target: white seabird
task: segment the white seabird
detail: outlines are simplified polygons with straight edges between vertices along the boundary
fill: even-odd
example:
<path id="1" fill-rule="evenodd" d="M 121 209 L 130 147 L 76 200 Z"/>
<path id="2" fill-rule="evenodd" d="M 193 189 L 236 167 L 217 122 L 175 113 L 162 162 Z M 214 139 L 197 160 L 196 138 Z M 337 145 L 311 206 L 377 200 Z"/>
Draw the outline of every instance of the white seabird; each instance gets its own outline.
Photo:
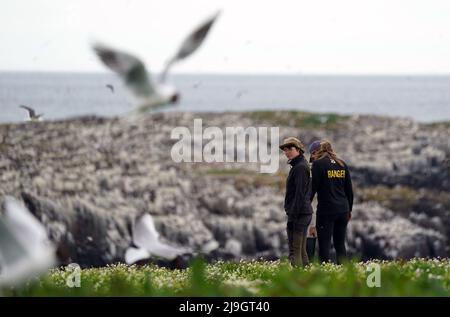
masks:
<path id="1" fill-rule="evenodd" d="M 9 196 L 5 198 L 4 207 L 4 214 L 0 219 L 0 286 L 11 285 L 16 285 L 31 277 L 44 272 L 56 263 L 55 252 L 54 248 L 48 239 L 46 231 L 42 224 L 23 206 L 14 198 Z"/>
<path id="2" fill-rule="evenodd" d="M 141 260 L 149 258 L 152 256 L 157 256 L 169 260 L 173 260 L 180 255 L 192 252 L 188 249 L 174 247 L 164 243 L 159 240 L 159 234 L 156 230 L 152 216 L 149 214 L 145 214 L 137 220 L 132 233 L 133 244 L 138 248 L 131 247 L 126 250 L 125 255 L 125 259 L 126 263 L 131 264 Z"/>
<path id="3" fill-rule="evenodd" d="M 28 111 L 29 119 L 28 117 L 27 121 L 41 121 L 43 114 L 36 114 L 35 110 L 32 108 L 24 105 L 20 105 L 20 107 Z"/>
<path id="4" fill-rule="evenodd" d="M 168 73 L 172 65 L 181 60 L 189 56 L 199 48 L 204 41 L 207 35 L 220 13 L 218 12 L 198 27 L 184 40 L 176 54 L 168 60 L 160 77 L 157 82 L 153 82 L 143 62 L 138 58 L 131 54 L 98 43 L 93 45 L 94 50 L 100 59 L 106 66 L 119 75 L 132 93 L 138 100 L 139 107 L 138 112 L 144 112 L 179 102 L 180 94 L 176 88 L 166 82 Z"/>

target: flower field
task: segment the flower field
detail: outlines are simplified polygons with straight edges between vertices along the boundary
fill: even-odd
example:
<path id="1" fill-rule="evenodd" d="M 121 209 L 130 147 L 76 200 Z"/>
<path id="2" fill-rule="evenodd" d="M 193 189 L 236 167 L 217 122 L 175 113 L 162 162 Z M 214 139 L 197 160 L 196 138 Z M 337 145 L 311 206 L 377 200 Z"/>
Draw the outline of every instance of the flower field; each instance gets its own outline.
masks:
<path id="1" fill-rule="evenodd" d="M 324 264 L 314 264 L 304 269 L 292 268 L 286 260 L 269 262 L 265 261 L 219 262 L 207 264 L 199 260 L 193 261 L 190 267 L 184 270 L 172 270 L 151 265 L 139 266 L 130 266 L 121 264 L 99 268 L 82 269 L 79 276 L 79 284 L 73 282 L 74 271 L 65 267 L 51 270 L 49 274 L 19 287 L 2 290 L 2 296 L 450 296 L 450 259 L 414 259 L 409 261 L 390 261 L 350 262 L 344 265 Z"/>

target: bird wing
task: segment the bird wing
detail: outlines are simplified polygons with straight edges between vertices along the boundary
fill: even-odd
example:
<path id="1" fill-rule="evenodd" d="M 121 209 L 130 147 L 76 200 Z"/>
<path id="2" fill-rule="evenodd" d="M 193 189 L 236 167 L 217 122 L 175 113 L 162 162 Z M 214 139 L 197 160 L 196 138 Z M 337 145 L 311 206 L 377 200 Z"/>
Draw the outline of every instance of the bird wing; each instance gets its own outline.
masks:
<path id="1" fill-rule="evenodd" d="M 132 264 L 140 260 L 146 259 L 150 257 L 150 255 L 148 251 L 144 249 L 140 248 L 133 248 L 131 247 L 127 249 L 125 253 L 125 260 L 127 264 Z"/>
<path id="2" fill-rule="evenodd" d="M 22 257 L 26 256 L 27 252 L 23 245 L 18 241 L 16 235 L 6 223 L 0 218 L 0 267 L 3 267 L 14 264 L 14 263 L 22 258 Z"/>
<path id="3" fill-rule="evenodd" d="M 149 255 L 154 255 L 171 260 L 182 254 L 186 252 L 186 250 L 170 246 L 166 244 L 159 241 L 159 234 L 156 230 L 153 219 L 150 214 L 146 214 L 137 221 L 134 229 L 133 236 L 133 240 L 134 244 L 140 248 L 147 250 L 151 254 Z"/>
<path id="4" fill-rule="evenodd" d="M 132 92 L 136 96 L 140 98 L 147 98 L 152 96 L 155 92 L 154 86 L 143 62 L 135 56 L 112 48 L 102 44 L 94 44 L 93 48 L 100 60 L 109 68 L 120 76 L 126 85 Z"/>
<path id="5" fill-rule="evenodd" d="M 142 247 L 146 240 L 155 241 L 159 239 L 159 234 L 156 229 L 154 223 L 152 216 L 149 214 L 145 214 L 136 222 L 133 237 L 134 235 L 134 242 L 137 246 Z"/>
<path id="6" fill-rule="evenodd" d="M 44 243 L 48 240 L 46 231 L 42 224 L 24 207 L 19 204 L 14 198 L 10 197 L 5 197 L 5 219 L 7 222 L 16 232 L 20 232 L 19 238 L 27 244 L 30 245 L 30 249 L 37 247 L 42 247 L 42 243 Z"/>
<path id="7" fill-rule="evenodd" d="M 218 11 L 210 18 L 205 21 L 192 32 L 185 38 L 176 54 L 168 61 L 162 74 L 160 79 L 161 83 L 165 81 L 170 68 L 173 64 L 187 57 L 197 50 L 201 45 L 204 41 L 206 37 L 212 26 L 220 14 L 220 11 Z"/>
<path id="8" fill-rule="evenodd" d="M 27 279 L 45 271 L 55 263 L 55 254 L 53 248 L 48 241 L 45 229 L 40 223 L 26 208 L 21 206 L 13 197 L 6 197 L 4 205 L 5 213 L 3 219 L 0 219 L 0 285 L 16 285 Z"/>
<path id="9" fill-rule="evenodd" d="M 106 87 L 109 88 L 113 93 L 114 91 L 114 86 L 110 84 L 107 84 Z"/>
<path id="10" fill-rule="evenodd" d="M 219 247 L 219 243 L 215 240 L 210 240 L 201 247 L 201 252 L 207 254 L 215 250 Z"/>
<path id="11" fill-rule="evenodd" d="M 32 117 L 36 116 L 35 115 L 35 110 L 29 107 L 24 105 L 20 105 L 20 107 L 28 111 L 29 112 L 29 116 Z"/>

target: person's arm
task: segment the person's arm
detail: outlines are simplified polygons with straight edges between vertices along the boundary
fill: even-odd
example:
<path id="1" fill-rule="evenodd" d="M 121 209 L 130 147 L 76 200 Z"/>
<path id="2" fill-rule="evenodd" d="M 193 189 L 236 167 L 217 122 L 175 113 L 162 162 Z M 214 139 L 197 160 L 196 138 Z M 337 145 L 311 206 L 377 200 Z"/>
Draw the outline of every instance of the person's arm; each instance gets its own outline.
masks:
<path id="1" fill-rule="evenodd" d="M 311 195 L 311 204 L 313 203 L 314 197 L 317 191 L 320 178 L 318 174 L 318 170 L 317 163 L 315 167 L 313 163 L 311 169 L 311 182 L 312 186 Z M 312 218 L 309 229 L 308 230 L 308 235 L 313 237 L 317 237 L 316 222 L 316 210 L 313 206 L 313 211 Z"/>
<path id="2" fill-rule="evenodd" d="M 346 196 L 348 200 L 349 206 L 349 219 L 351 218 L 351 214 L 353 205 L 353 191 L 351 177 L 348 167 L 349 166 L 346 166 L 345 181 L 344 188 Z"/>
<path id="3" fill-rule="evenodd" d="M 316 194 L 320 184 L 321 177 L 320 173 L 320 169 L 317 163 L 313 163 L 312 166 L 312 185 L 311 198 L 311 202 L 313 201 L 315 194 Z"/>
<path id="4" fill-rule="evenodd" d="M 308 235 L 313 237 L 317 237 L 316 222 L 316 212 L 314 208 L 313 207 L 313 212 L 311 222 L 309 226 L 308 233 Z"/>
<path id="5" fill-rule="evenodd" d="M 294 213 L 298 213 L 303 207 L 305 199 L 305 195 L 306 189 L 305 191 L 306 178 L 305 180 L 306 174 L 305 169 L 301 166 L 296 166 L 294 171 L 293 177 L 294 175 L 295 191 L 294 202 L 293 207 L 293 211 Z"/>

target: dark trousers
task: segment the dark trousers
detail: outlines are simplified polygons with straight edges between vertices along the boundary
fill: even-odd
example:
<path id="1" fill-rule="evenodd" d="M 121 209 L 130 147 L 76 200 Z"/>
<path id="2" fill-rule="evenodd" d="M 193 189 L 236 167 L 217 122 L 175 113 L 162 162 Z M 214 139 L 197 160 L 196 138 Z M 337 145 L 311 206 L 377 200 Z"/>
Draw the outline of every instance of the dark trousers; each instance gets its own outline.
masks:
<path id="1" fill-rule="evenodd" d="M 346 230 L 348 222 L 348 213 L 340 213 L 342 214 L 326 215 L 317 215 L 316 225 L 319 248 L 319 258 L 321 262 L 329 262 L 330 258 L 331 238 L 333 238 L 333 242 L 336 253 L 336 259 L 338 264 L 342 263 L 343 260 L 347 259 L 346 247 L 345 246 Z"/>
<path id="2" fill-rule="evenodd" d="M 305 266 L 309 264 L 309 261 L 306 249 L 307 235 L 307 229 L 312 219 L 312 215 L 301 215 L 297 220 L 287 222 L 287 232 L 289 251 L 289 260 L 293 266 Z"/>

